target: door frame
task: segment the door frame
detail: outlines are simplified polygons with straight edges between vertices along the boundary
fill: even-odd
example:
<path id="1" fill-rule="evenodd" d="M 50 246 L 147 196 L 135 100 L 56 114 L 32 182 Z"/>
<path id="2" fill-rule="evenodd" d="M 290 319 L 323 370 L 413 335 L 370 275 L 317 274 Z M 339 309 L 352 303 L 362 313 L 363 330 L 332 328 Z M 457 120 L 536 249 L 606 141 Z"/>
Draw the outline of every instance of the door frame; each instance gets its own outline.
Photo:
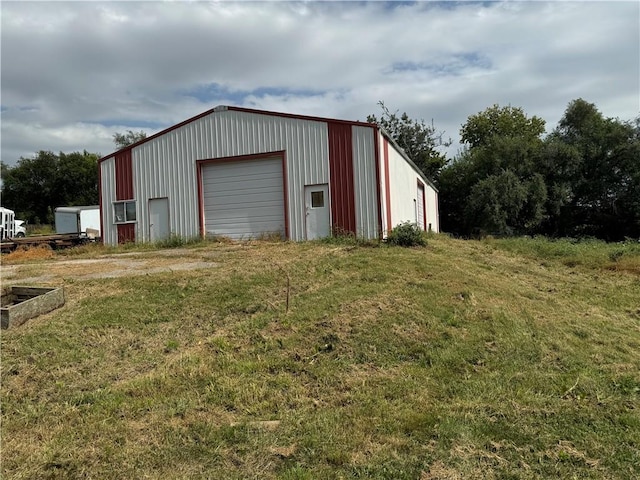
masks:
<path id="1" fill-rule="evenodd" d="M 159 197 L 149 198 L 147 202 L 147 206 L 149 222 L 149 241 L 160 241 L 170 237 L 171 235 L 170 220 L 170 216 L 169 197 L 165 196 L 166 197 Z M 151 218 L 151 203 L 155 200 L 166 200 L 166 210 L 167 230 L 167 234 L 165 238 L 159 238 L 154 240 L 152 237 L 152 225 Z"/>
<path id="2" fill-rule="evenodd" d="M 289 216 L 289 197 L 287 167 L 287 159 L 285 150 L 278 150 L 276 151 L 268 151 L 260 153 L 214 158 L 202 159 L 196 160 L 196 169 L 198 204 L 198 216 L 200 236 L 205 239 L 206 235 L 203 175 L 203 168 L 208 165 L 225 162 L 231 162 L 261 159 L 275 157 L 279 157 L 282 162 L 282 172 L 284 205 L 284 217 L 285 239 L 290 239 Z"/>
<path id="3" fill-rule="evenodd" d="M 422 230 L 427 232 L 427 215 L 426 206 L 427 208 L 426 199 L 426 186 L 418 178 L 417 182 L 416 203 L 416 223 L 420 226 L 420 220 L 422 220 Z M 422 191 L 422 201 L 420 205 L 418 192 Z M 422 218 L 420 219 L 418 218 L 420 210 L 420 206 L 422 209 Z"/>
<path id="4" fill-rule="evenodd" d="M 305 239 L 309 241 L 309 233 L 308 216 L 309 218 L 308 208 L 310 208 L 307 203 L 307 191 L 314 188 L 318 188 L 322 187 L 324 193 L 326 191 L 325 206 L 321 208 L 325 208 L 327 212 L 328 224 L 328 237 L 332 236 L 332 225 L 331 204 L 331 200 L 330 187 L 328 183 L 320 183 L 316 184 L 312 184 L 304 185 L 303 194 L 303 202 L 305 209 L 304 226 L 305 224 Z M 315 238 L 324 238 L 322 235 Z"/>

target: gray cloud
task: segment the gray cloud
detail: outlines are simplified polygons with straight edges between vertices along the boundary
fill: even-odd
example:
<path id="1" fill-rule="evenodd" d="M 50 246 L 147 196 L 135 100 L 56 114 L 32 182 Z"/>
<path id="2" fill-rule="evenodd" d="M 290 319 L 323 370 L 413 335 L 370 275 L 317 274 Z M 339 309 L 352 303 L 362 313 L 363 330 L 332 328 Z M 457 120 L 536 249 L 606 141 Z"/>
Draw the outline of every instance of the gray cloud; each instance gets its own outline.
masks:
<path id="1" fill-rule="evenodd" d="M 494 104 L 522 106 L 527 113 L 545 118 L 549 132 L 560 118 L 569 101 L 581 97 L 596 104 L 605 115 L 629 119 L 639 114 L 640 5 L 636 2 L 551 2 L 441 3 L 419 2 L 415 4 L 326 2 L 162 2 L 2 2 L 2 160 L 10 164 L 41 149 L 57 151 L 89 150 L 106 154 L 113 150 L 111 135 L 117 131 L 145 129 L 149 134 L 222 103 L 321 116 L 364 120 L 369 113 L 379 113 L 378 100 L 413 117 L 435 122 L 436 127 L 457 140 L 458 130 L 467 117 Z"/>

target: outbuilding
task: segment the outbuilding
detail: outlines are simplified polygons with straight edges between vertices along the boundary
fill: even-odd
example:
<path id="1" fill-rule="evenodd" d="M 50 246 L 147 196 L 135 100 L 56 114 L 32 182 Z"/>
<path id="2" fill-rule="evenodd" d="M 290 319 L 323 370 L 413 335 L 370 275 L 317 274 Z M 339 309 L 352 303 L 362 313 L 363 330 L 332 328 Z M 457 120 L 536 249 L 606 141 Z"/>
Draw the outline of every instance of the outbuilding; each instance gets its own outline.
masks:
<path id="1" fill-rule="evenodd" d="M 141 242 L 158 241 L 173 235 L 185 238 L 215 236 L 243 239 L 276 236 L 295 241 L 311 240 L 335 234 L 351 234 L 368 239 L 384 237 L 390 229 L 402 222 L 411 222 L 426 230 L 439 231 L 437 190 L 385 131 L 373 124 L 272 112 L 229 106 L 219 106 L 100 159 L 100 217 L 103 242 L 110 245 L 131 241 Z"/>

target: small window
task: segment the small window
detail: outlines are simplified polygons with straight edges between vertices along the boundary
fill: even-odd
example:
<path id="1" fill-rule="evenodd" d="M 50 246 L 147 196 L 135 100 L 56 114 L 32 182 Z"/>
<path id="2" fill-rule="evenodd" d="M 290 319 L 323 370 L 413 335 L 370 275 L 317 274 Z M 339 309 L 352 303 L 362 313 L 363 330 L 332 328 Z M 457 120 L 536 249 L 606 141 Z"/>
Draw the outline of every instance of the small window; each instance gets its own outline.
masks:
<path id="1" fill-rule="evenodd" d="M 312 208 L 320 208 L 324 207 L 324 192 L 322 191 L 314 191 L 316 192 L 311 192 L 311 198 Z"/>
<path id="2" fill-rule="evenodd" d="M 136 206 L 135 201 L 126 201 L 124 202 L 114 202 L 114 207 L 115 223 L 119 223 L 136 222 Z"/>

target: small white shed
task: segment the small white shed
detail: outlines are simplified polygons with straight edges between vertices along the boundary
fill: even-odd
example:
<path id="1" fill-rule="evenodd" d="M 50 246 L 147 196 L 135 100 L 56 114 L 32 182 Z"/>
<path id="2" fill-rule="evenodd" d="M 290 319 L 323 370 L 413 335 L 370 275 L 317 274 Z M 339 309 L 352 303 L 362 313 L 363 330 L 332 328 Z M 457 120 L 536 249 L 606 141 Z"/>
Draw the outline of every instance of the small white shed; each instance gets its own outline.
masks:
<path id="1" fill-rule="evenodd" d="M 56 234 L 79 233 L 86 234 L 90 236 L 100 237 L 100 205 L 93 206 L 73 206 L 57 207 L 54 212 Z"/>
<path id="2" fill-rule="evenodd" d="M 439 231 L 437 190 L 386 133 L 373 124 L 264 111 L 221 105 L 99 160 L 102 240 L 108 245 L 130 241 L 155 241 L 174 235 L 186 238 L 209 235 L 243 239 L 274 235 L 297 241 L 319 238 L 338 233 L 349 233 L 365 238 L 381 238 L 393 227 L 405 221 L 415 222 L 424 230 Z"/>

